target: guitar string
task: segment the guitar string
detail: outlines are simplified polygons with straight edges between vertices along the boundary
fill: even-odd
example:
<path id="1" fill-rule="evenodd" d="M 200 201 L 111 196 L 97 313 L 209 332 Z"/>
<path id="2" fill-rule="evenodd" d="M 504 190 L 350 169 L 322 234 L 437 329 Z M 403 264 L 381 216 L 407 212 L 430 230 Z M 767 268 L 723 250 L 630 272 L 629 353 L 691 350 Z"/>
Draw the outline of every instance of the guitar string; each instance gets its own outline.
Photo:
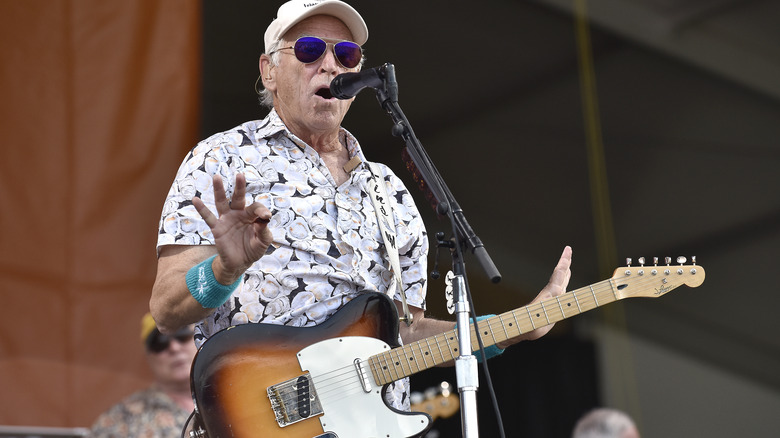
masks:
<path id="1" fill-rule="evenodd" d="M 495 332 L 500 329 L 508 339 L 524 332 L 518 326 L 518 313 L 527 311 L 529 315 L 520 315 L 526 326 L 531 323 L 531 330 L 574 316 L 621 299 L 618 289 L 620 284 L 616 280 L 624 280 L 628 277 L 608 279 L 567 293 L 516 309 L 483 321 L 484 325 L 480 327 L 483 331 L 487 328 L 488 345 L 493 345 L 496 338 Z M 420 340 L 373 356 L 379 368 L 397 370 L 394 378 L 392 372 L 381 372 L 384 381 L 386 373 L 393 381 L 453 359 L 458 351 L 447 346 L 443 351 L 441 347 L 442 342 L 449 343 L 448 339 L 456 339 L 456 331 L 452 330 L 432 337 L 441 354 L 437 355 L 433 348 L 425 348 Z M 335 392 L 338 397 L 345 396 L 344 390 L 353 390 L 357 393 L 364 393 L 360 380 L 355 378 L 355 370 L 354 363 L 322 374 L 318 376 L 312 376 L 318 397 L 322 399 L 328 398 Z M 642 279 L 626 282 L 627 287 L 645 288 L 652 283 L 658 283 L 659 287 L 677 288 L 685 282 L 660 283 L 663 278 L 683 278 L 675 270 L 682 269 L 690 274 L 690 269 L 697 269 L 698 265 L 677 266 L 667 265 L 665 266 L 647 266 L 648 270 L 657 269 L 659 275 L 646 274 Z M 421 354 L 429 353 L 434 365 L 423 364 L 422 369 L 416 360 L 414 364 L 405 362 L 414 360 L 415 349 L 419 349 Z M 375 377 L 369 359 L 360 360 L 360 365 L 370 377 Z M 279 386 L 288 389 L 298 383 L 291 381 Z M 541 324 L 537 327 L 534 322 L 533 314 Z M 656 295 L 664 295 L 667 291 L 658 291 Z M 516 321 L 510 322 L 508 329 L 505 320 Z M 430 345 L 430 337 L 423 340 Z M 662 272 L 667 269 L 671 271 L 668 275 Z M 567 314 L 565 307 L 570 310 Z M 380 362 L 385 361 L 384 367 Z"/>
<path id="2" fill-rule="evenodd" d="M 545 300 L 545 301 L 526 306 L 523 308 L 529 311 L 529 322 L 535 327 L 530 311 L 534 313 L 537 319 L 541 319 L 541 315 L 544 314 L 546 318 L 540 326 L 545 326 L 558 321 L 594 308 L 604 304 L 608 304 L 621 298 L 616 295 L 615 288 L 614 279 L 609 279 L 584 288 L 578 289 L 567 294 Z M 415 347 L 419 347 L 421 353 L 425 353 L 426 351 L 420 342 L 414 342 L 387 352 L 378 354 L 376 357 L 396 354 L 397 358 L 393 360 L 395 367 L 401 367 L 401 374 L 396 373 L 400 378 L 414 373 L 415 366 L 411 364 L 404 364 L 405 360 L 402 360 L 401 350 L 405 351 L 404 358 L 414 357 L 409 355 Z M 517 330 L 519 335 L 523 332 L 517 327 L 513 330 L 511 322 L 509 330 L 503 321 L 507 316 L 511 316 L 511 319 L 517 320 L 516 313 L 523 309 L 518 309 L 498 316 L 485 321 L 487 324 L 488 334 L 494 339 L 488 342 L 495 342 L 495 333 L 496 324 L 509 336 L 509 331 Z M 344 377 L 351 381 L 355 381 L 353 373 L 350 366 L 342 368 L 347 373 L 335 374 L 331 372 L 323 375 L 322 382 L 329 382 L 334 378 Z M 561 319 L 554 316 L 551 320 L 544 303 L 551 304 L 552 301 L 556 301 L 557 307 L 560 311 Z M 572 309 L 570 310 L 576 313 L 567 315 L 563 308 L 563 304 L 570 308 L 574 299 L 577 304 L 577 310 Z M 648 276 L 646 280 L 635 281 L 639 287 L 643 285 L 639 283 L 653 282 L 663 277 L 654 277 Z M 443 356 L 435 357 L 435 352 L 428 350 L 427 351 L 433 354 L 434 361 L 441 363 L 442 361 L 451 360 L 449 356 L 446 360 Z M 326 389 L 323 391 L 317 391 L 324 397 L 330 392 Z M 341 383 L 344 379 L 343 378 L 331 383 L 334 384 Z M 323 383 L 323 389 L 331 385 Z M 450 348 L 450 357 L 455 352 Z M 365 367 L 366 360 L 360 363 Z M 410 369 L 411 373 L 407 372 L 405 368 Z M 359 384 L 356 388 L 362 388 Z M 582 306 L 587 308 L 583 311 Z M 419 364 L 416 368 L 420 370 Z M 578 298 L 583 298 L 582 302 Z M 437 344 L 442 343 L 439 340 Z M 421 369 L 427 369 L 427 367 Z"/>
<path id="3" fill-rule="evenodd" d="M 601 306 L 636 294 L 621 297 L 618 287 L 624 284 L 629 287 L 644 289 L 657 283 L 655 296 L 660 296 L 669 291 L 658 290 L 665 287 L 670 290 L 685 284 L 683 275 L 696 275 L 691 273 L 691 269 L 699 269 L 699 265 L 673 266 L 675 265 L 657 266 L 645 266 L 646 271 L 658 270 L 657 276 L 647 272 L 637 280 L 627 277 L 612 278 L 536 303 L 497 316 L 486 320 L 488 334 L 482 333 L 483 343 L 486 337 L 495 339 L 496 323 L 503 331 L 507 331 L 504 320 L 515 320 L 519 311 L 527 310 L 529 314 L 527 318 L 532 325 L 531 329 L 538 328 L 585 312 Z M 515 323 L 514 329 L 510 328 L 513 333 L 516 329 L 518 335 L 524 333 Z M 536 315 L 536 319 L 542 323 L 537 327 L 530 315 Z M 666 284 L 662 282 L 664 278 L 676 280 Z M 550 319 L 550 315 L 555 316 L 559 314 L 561 318 L 555 318 Z M 681 275 L 676 271 L 680 269 L 683 271 Z M 669 274 L 665 274 L 664 270 L 670 270 Z M 654 295 L 637 295 L 648 297 Z M 494 341 L 490 340 L 491 346 Z M 484 331 L 483 326 L 479 328 Z"/>
<path id="4" fill-rule="evenodd" d="M 533 305 L 526 306 L 526 309 L 533 309 L 537 318 L 541 318 L 541 313 L 545 314 L 546 323 L 544 325 L 555 322 L 597 307 L 604 304 L 608 304 L 620 299 L 615 291 L 616 285 L 613 278 L 591 286 L 573 291 L 567 296 L 558 296 Z M 508 337 L 509 333 L 503 320 L 507 316 L 511 316 L 517 322 L 516 314 L 519 310 L 509 312 L 494 319 L 487 320 L 488 331 L 492 336 L 494 329 L 496 321 Z M 342 398 L 351 395 L 355 393 L 362 394 L 362 388 L 359 384 L 353 377 L 350 371 L 346 377 L 353 384 L 345 389 L 351 389 L 351 391 L 345 393 L 344 387 L 339 387 L 338 397 Z M 397 357 L 396 367 L 401 364 L 401 355 L 399 350 L 413 350 L 415 346 L 419 347 L 421 352 L 425 352 L 420 342 L 408 344 L 402 347 L 376 356 L 380 356 L 395 353 Z M 558 307 L 561 311 L 560 315 L 560 319 L 555 318 L 551 321 L 543 303 L 549 303 L 554 300 L 558 303 Z M 578 306 L 576 313 L 567 315 L 562 304 L 566 304 L 569 308 L 573 297 Z M 327 403 L 332 391 L 324 390 L 319 397 Z M 576 295 L 583 295 L 583 303 L 587 308 L 583 311 Z M 403 375 L 413 374 L 412 366 L 408 365 L 411 373 L 407 373 L 401 365 Z M 658 280 L 649 276 L 648 280 L 635 282 L 636 283 L 643 283 Z M 591 308 L 590 299 L 588 292 L 591 292 L 594 306 Z M 360 365 L 365 366 L 366 361 L 362 361 Z M 333 378 L 325 378 L 324 381 L 331 380 Z M 562 297 L 565 301 L 564 303 L 560 302 Z M 440 360 L 445 360 L 442 355 Z M 518 334 L 522 333 L 518 328 Z M 315 380 L 315 386 L 319 385 Z M 443 336 L 446 342 L 447 337 Z"/>
<path id="5" fill-rule="evenodd" d="M 590 310 L 602 304 L 607 304 L 619 299 L 614 292 L 614 288 L 612 279 L 598 283 L 595 285 L 573 291 L 568 296 L 563 295 L 524 307 L 529 311 L 529 318 L 532 326 L 535 326 L 530 310 L 535 314 L 537 319 L 541 319 L 541 315 L 543 312 L 546 321 L 542 321 L 542 326 L 550 324 L 574 315 L 572 314 L 567 315 L 563 307 L 564 303 L 567 307 L 571 307 L 573 297 L 577 302 L 578 308 L 575 314 L 583 313 L 581 307 L 583 304 L 587 307 L 585 311 Z M 404 368 L 408 367 L 411 372 L 415 366 L 412 364 L 404 364 L 399 350 L 403 350 L 409 353 L 413 353 L 414 347 L 419 347 L 420 352 L 424 354 L 428 352 L 435 353 L 429 350 L 423 349 L 420 342 L 408 344 L 403 347 L 395 349 L 390 352 L 383 353 L 377 356 L 385 355 L 393 353 L 397 354 L 397 360 L 394 359 L 396 367 L 401 367 L 401 376 L 412 374 L 407 372 Z M 493 337 L 492 342 L 496 340 L 494 335 L 496 322 L 508 337 L 509 331 L 513 331 L 510 324 L 509 330 L 503 320 L 507 316 L 512 316 L 515 321 L 517 311 L 513 311 L 502 315 L 498 318 L 487 320 L 487 334 Z M 551 320 L 544 303 L 550 304 L 551 301 L 556 301 L 562 318 L 555 317 Z M 591 305 L 588 292 L 593 293 L 593 307 Z M 576 295 L 583 295 L 582 305 L 576 297 Z M 439 363 L 446 360 L 442 355 L 438 358 Z M 522 332 L 519 327 L 514 327 L 520 335 Z M 414 354 L 410 355 L 406 354 L 404 356 L 413 358 Z M 650 278 L 646 281 L 655 281 L 655 278 Z M 420 368 L 418 364 L 416 367 L 419 372 Z M 438 360 L 434 354 L 434 361 Z M 351 371 L 347 377 L 351 378 Z M 603 295 L 607 293 L 606 300 Z M 325 381 L 330 380 L 326 376 Z M 323 390 L 323 395 L 327 392 Z M 598 299 L 601 294 L 601 300 Z"/>

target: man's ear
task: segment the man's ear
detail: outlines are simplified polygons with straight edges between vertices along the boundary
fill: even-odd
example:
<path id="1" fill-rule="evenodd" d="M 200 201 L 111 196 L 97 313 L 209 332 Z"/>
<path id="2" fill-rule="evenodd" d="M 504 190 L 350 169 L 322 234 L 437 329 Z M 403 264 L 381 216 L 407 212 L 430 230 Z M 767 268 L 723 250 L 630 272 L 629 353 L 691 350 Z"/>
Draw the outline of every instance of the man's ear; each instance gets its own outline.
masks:
<path id="1" fill-rule="evenodd" d="M 262 54 L 259 60 L 259 64 L 260 78 L 262 82 L 264 87 L 270 91 L 275 91 L 275 67 L 271 61 L 270 57 L 266 54 Z"/>

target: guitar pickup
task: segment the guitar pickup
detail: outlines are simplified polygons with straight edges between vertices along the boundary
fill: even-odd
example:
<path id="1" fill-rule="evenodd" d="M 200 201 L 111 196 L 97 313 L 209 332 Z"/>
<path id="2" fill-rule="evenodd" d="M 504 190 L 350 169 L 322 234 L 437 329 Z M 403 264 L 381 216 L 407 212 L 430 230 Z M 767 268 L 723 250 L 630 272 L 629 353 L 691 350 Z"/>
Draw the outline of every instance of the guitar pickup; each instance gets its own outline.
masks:
<path id="1" fill-rule="evenodd" d="M 354 365 L 364 392 L 368 393 L 372 392 L 372 388 L 365 369 L 363 367 L 364 362 L 360 358 L 356 358 L 353 362 Z"/>
<path id="2" fill-rule="evenodd" d="M 271 386 L 267 388 L 267 394 L 271 404 L 276 420 L 280 427 L 284 427 L 323 413 L 320 401 L 312 382 L 310 373 Z"/>

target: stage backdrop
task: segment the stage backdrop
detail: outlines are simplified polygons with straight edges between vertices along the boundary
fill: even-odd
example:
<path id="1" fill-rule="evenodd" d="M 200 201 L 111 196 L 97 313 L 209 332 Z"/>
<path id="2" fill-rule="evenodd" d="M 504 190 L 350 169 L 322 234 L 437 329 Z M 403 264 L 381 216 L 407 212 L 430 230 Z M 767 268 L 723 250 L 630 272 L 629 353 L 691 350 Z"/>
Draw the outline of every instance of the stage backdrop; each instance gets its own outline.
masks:
<path id="1" fill-rule="evenodd" d="M 122 397 L 150 382 L 139 339 L 139 319 L 148 308 L 148 300 L 155 273 L 155 236 L 162 202 L 180 161 L 197 140 L 200 62 L 200 2 L 191 0 L 0 0 L 0 134 L 2 140 L 0 166 L 0 304 L 3 314 L 0 324 L 0 424 L 74 427 L 90 425 L 98 414 Z"/>

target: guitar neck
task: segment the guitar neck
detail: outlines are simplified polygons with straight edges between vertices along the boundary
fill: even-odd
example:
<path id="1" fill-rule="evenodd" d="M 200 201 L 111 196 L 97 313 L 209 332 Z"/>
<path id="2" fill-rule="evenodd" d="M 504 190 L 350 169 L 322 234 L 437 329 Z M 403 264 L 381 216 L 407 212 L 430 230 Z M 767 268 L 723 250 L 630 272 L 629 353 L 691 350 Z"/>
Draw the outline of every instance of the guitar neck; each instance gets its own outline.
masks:
<path id="1" fill-rule="evenodd" d="M 611 278 L 562 295 L 535 303 L 478 322 L 484 347 L 499 343 L 539 328 L 565 319 L 620 299 L 616 285 Z M 459 343 L 456 330 L 451 330 L 444 333 L 418 341 L 372 356 L 369 361 L 374 378 L 378 384 L 383 385 L 455 359 L 459 354 Z M 474 350 L 478 349 L 477 333 L 471 323 L 471 345 Z"/>

